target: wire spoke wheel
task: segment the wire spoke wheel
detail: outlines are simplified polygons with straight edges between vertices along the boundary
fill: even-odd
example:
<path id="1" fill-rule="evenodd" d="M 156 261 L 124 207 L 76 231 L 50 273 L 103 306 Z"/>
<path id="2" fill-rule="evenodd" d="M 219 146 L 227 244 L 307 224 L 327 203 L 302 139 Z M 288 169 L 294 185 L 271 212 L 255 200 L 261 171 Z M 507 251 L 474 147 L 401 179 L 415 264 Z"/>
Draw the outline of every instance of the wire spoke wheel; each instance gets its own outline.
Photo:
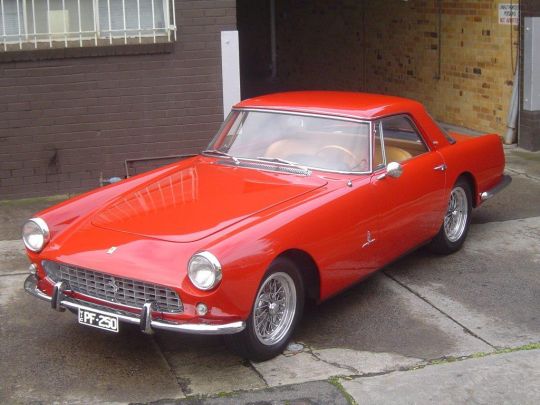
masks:
<path id="1" fill-rule="evenodd" d="M 461 237 L 466 229 L 468 217 L 468 201 L 466 193 L 461 187 L 455 187 L 451 193 L 447 211 L 444 220 L 444 231 L 449 241 L 454 242 L 458 241 Z"/>
<path id="2" fill-rule="evenodd" d="M 255 301 L 253 313 L 253 324 L 255 335 L 260 342 L 265 345 L 273 345 L 280 342 L 287 334 L 293 322 L 295 316 L 297 295 L 295 284 L 293 280 L 287 273 L 281 272 L 277 272 L 272 274 L 265 280 L 258 293 Z"/>

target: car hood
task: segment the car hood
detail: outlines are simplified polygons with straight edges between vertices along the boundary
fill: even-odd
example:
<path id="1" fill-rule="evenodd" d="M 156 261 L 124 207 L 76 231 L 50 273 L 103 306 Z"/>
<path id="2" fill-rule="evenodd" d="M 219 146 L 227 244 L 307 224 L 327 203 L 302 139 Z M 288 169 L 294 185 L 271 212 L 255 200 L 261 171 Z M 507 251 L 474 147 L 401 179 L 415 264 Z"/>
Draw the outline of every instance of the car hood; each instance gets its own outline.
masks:
<path id="1" fill-rule="evenodd" d="M 98 227 L 174 242 L 190 242 L 204 238 L 271 207 L 303 195 L 326 185 L 326 180 L 316 176 L 302 176 L 226 166 L 199 158 L 189 164 L 180 165 L 177 171 L 170 172 L 165 176 L 151 181 L 125 193 L 100 210 L 96 212 L 92 219 L 92 224 Z"/>

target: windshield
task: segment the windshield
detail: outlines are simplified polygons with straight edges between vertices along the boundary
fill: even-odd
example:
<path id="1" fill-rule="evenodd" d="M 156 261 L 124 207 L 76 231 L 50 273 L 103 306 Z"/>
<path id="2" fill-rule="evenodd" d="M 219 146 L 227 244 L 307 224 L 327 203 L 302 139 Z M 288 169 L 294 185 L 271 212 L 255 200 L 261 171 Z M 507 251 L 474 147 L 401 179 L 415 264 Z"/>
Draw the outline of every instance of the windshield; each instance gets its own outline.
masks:
<path id="1" fill-rule="evenodd" d="M 366 172 L 370 170 L 370 123 L 351 120 L 277 112 L 247 111 L 233 111 L 209 146 L 209 151 L 226 154 L 238 159 L 272 160 L 290 164 L 296 164 L 315 169 L 346 172 Z"/>

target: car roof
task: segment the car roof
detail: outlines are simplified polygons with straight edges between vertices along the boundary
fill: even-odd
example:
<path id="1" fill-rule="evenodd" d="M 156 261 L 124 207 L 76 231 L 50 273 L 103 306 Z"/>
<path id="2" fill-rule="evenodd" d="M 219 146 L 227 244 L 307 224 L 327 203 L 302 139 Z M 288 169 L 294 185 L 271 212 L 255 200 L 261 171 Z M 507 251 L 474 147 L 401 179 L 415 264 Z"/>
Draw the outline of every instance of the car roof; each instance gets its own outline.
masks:
<path id="1" fill-rule="evenodd" d="M 422 104 L 410 99 L 385 95 L 368 93 L 336 91 L 296 91 L 270 94 L 247 99 L 235 105 L 234 108 L 283 110 L 306 113 L 315 113 L 344 116 L 362 119 L 373 119 L 401 113 L 413 113 L 418 110 L 424 110 Z"/>

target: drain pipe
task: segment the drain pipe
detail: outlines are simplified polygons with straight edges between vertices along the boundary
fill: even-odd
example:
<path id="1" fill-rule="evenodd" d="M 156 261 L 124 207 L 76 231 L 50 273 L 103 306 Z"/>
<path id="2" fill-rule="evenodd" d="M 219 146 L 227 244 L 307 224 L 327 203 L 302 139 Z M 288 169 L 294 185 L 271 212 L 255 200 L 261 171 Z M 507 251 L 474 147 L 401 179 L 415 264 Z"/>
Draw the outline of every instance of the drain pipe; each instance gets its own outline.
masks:
<path id="1" fill-rule="evenodd" d="M 507 120 L 507 131 L 504 138 L 504 143 L 508 145 L 516 143 L 516 133 L 517 121 L 519 106 L 519 66 L 518 64 L 514 77 L 512 94 L 510 102 L 509 110 Z"/>
<path id="2" fill-rule="evenodd" d="M 271 78 L 274 79 L 277 77 L 277 54 L 276 31 L 276 5 L 275 0 L 270 0 L 270 28 L 271 50 Z"/>
<path id="3" fill-rule="evenodd" d="M 438 31 L 437 35 L 438 39 L 438 47 L 437 45 L 438 53 L 438 68 L 437 73 L 435 77 L 436 80 L 441 80 L 442 68 L 442 37 L 441 39 L 442 33 L 442 16 L 443 12 L 442 7 L 442 0 L 438 0 L 438 7 L 437 5 L 438 11 Z"/>

